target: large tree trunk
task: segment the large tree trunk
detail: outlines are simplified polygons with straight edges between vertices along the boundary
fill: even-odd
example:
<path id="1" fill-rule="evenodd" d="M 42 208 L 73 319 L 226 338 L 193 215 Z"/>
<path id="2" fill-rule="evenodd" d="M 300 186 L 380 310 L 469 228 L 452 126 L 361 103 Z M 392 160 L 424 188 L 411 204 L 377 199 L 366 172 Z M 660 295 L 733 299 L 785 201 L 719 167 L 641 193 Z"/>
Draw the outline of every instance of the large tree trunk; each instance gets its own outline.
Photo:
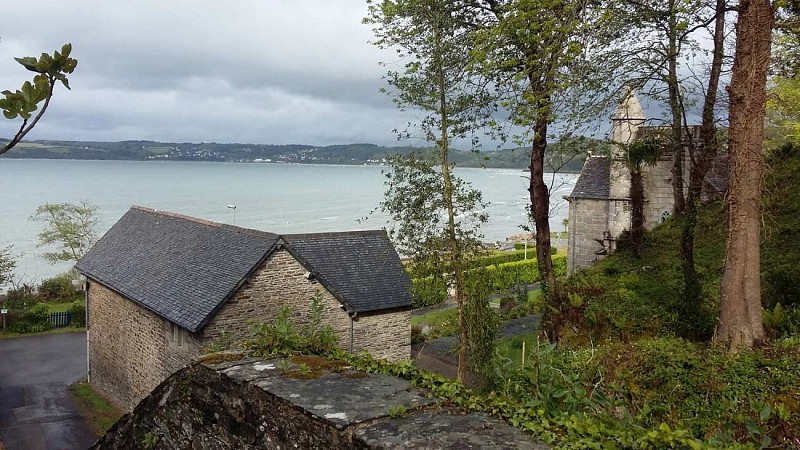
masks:
<path id="1" fill-rule="evenodd" d="M 749 348 L 763 340 L 764 334 L 761 315 L 760 262 L 761 180 L 764 166 L 761 150 L 763 144 L 767 73 L 770 59 L 771 35 L 775 12 L 768 0 L 740 0 L 738 11 L 736 47 L 731 84 L 728 88 L 730 96 L 729 131 L 729 148 L 731 176 L 728 198 L 728 234 L 726 248 L 725 272 L 722 279 L 720 321 L 716 341 L 725 345 L 733 352 L 743 348 Z"/>
<path id="2" fill-rule="evenodd" d="M 701 300 L 702 289 L 695 266 L 694 253 L 695 232 L 698 210 L 702 192 L 702 184 L 718 153 L 719 145 L 714 113 L 724 53 L 725 17 L 726 0 L 717 0 L 715 10 L 714 47 L 711 67 L 702 112 L 702 120 L 699 132 L 699 143 L 690 146 L 691 161 L 689 186 L 687 196 L 686 213 L 681 236 L 681 258 L 684 281 L 683 304 L 679 313 L 683 322 L 694 318 Z"/>
<path id="3" fill-rule="evenodd" d="M 534 127 L 534 136 L 532 144 L 530 171 L 530 183 L 529 190 L 531 202 L 531 211 L 536 229 L 536 248 L 538 265 L 542 279 L 542 290 L 545 297 L 549 298 L 555 285 L 555 278 L 551 255 L 551 250 L 549 216 L 549 191 L 543 177 L 545 149 L 547 144 L 546 137 L 548 127 L 549 113 L 541 111 L 549 111 L 549 104 L 544 108 L 539 108 Z"/>

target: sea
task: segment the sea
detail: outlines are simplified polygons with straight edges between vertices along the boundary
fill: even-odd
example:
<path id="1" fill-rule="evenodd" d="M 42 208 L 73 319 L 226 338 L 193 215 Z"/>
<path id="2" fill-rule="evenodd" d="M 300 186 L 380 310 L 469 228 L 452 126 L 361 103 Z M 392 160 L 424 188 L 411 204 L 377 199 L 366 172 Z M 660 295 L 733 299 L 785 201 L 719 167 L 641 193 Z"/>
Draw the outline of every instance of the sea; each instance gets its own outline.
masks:
<path id="1" fill-rule="evenodd" d="M 45 249 L 36 246 L 42 225 L 29 219 L 42 203 L 85 202 L 97 206 L 97 232 L 100 237 L 133 205 L 137 205 L 194 216 L 213 221 L 278 233 L 295 233 L 378 229 L 392 226 L 387 217 L 378 209 L 384 194 L 387 167 L 377 166 L 155 161 L 104 161 L 25 159 L 0 159 L 0 248 L 13 244 L 13 254 L 18 256 L 16 281 L 31 284 L 68 270 L 72 263 L 49 264 L 40 256 Z M 529 202 L 527 172 L 517 169 L 457 168 L 455 174 L 482 191 L 490 221 L 482 227 L 483 240 L 487 242 L 505 241 L 507 237 L 525 232 L 520 227 L 527 223 L 526 206 Z M 577 174 L 546 174 L 546 181 L 551 182 L 551 230 L 560 231 L 568 208 L 562 197 L 572 191 Z"/>

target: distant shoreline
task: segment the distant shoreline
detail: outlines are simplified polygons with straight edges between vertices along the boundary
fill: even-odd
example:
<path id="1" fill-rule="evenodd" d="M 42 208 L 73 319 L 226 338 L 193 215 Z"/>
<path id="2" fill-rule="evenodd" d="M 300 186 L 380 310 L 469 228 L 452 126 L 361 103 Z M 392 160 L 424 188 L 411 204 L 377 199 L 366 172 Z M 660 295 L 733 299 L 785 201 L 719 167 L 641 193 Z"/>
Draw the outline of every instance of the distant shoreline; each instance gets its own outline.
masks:
<path id="1" fill-rule="evenodd" d="M 108 142 L 35 140 L 22 142 L 9 152 L 1 156 L 0 159 L 20 159 L 126 161 L 186 161 L 262 164 L 266 163 L 281 164 L 302 164 L 360 166 L 387 166 L 391 157 L 398 154 L 406 155 L 416 150 L 431 150 L 408 147 L 387 147 L 363 143 L 319 147 L 301 144 L 269 145 L 262 144 L 166 143 L 151 141 L 130 141 Z M 524 149 L 507 149 L 491 151 L 475 152 L 457 150 L 451 150 L 451 162 L 458 167 L 527 170 L 529 163 L 529 153 Z M 584 158 L 578 157 L 562 169 L 560 173 L 580 173 Z"/>

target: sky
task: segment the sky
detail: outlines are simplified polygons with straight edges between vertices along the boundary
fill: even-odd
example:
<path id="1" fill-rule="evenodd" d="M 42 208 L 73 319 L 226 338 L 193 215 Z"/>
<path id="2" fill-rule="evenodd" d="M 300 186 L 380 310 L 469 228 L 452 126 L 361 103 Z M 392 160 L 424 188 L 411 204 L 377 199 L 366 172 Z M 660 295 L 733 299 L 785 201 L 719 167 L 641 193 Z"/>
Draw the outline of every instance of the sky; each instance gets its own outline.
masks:
<path id="1" fill-rule="evenodd" d="M 390 51 L 382 51 L 368 42 L 372 39 L 371 27 L 361 23 L 367 8 L 365 0 L 168 0 L 107 1 L 103 0 L 29 0 L 4 3 L 0 35 L 0 90 L 17 89 L 33 76 L 12 58 L 51 53 L 69 41 L 79 65 L 70 78 L 71 92 L 59 86 L 44 117 L 25 140 L 46 139 L 109 141 L 142 139 L 169 142 L 220 142 L 323 145 L 367 142 L 382 145 L 398 145 L 393 130 L 415 120 L 415 114 L 399 112 L 387 95 L 379 92 L 387 69 L 378 63 L 398 64 Z M 19 122 L 1 120 L 0 136 L 10 138 L 19 126 Z"/>

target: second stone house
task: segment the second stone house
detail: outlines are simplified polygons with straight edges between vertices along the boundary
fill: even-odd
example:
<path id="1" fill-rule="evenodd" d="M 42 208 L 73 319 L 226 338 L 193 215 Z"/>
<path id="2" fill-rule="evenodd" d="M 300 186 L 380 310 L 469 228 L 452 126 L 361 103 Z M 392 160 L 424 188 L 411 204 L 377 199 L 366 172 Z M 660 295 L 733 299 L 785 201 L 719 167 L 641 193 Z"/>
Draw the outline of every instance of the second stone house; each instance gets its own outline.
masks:
<path id="1" fill-rule="evenodd" d="M 313 297 L 321 296 L 325 309 L 323 322 L 333 327 L 342 348 L 353 352 L 368 351 L 374 356 L 395 361 L 410 358 L 410 281 L 384 230 L 282 235 L 237 227 L 135 206 L 130 209 L 75 266 L 87 279 L 87 335 L 90 382 L 122 406 L 131 408 L 167 377 L 199 355 L 203 347 L 216 342 L 238 342 L 248 336 L 249 322 L 271 322 L 284 304 L 292 308 L 295 324 L 305 323 Z"/>

